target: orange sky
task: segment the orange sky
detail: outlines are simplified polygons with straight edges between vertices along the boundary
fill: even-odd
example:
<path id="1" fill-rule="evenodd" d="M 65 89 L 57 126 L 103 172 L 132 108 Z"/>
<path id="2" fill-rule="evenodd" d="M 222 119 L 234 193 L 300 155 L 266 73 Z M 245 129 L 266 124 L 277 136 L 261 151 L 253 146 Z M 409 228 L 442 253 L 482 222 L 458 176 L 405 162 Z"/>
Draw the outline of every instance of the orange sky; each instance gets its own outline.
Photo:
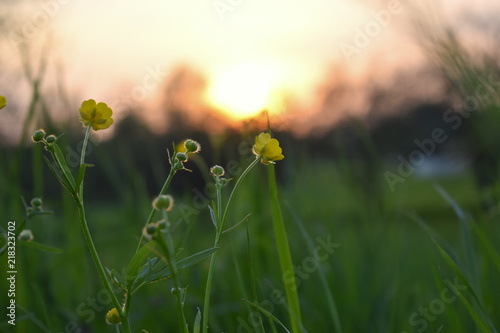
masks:
<path id="1" fill-rule="evenodd" d="M 53 79 L 63 70 L 64 86 L 72 100 L 94 99 L 108 102 L 118 115 L 125 106 L 119 101 L 126 97 L 153 110 L 159 108 L 157 98 L 176 66 L 187 64 L 203 74 L 208 80 L 207 100 L 214 108 L 224 108 L 235 116 L 241 111 L 249 114 L 260 105 L 280 108 L 279 95 L 284 91 L 291 92 L 305 107 L 314 108 L 314 99 L 318 84 L 325 80 L 332 64 L 336 64 L 362 80 L 367 69 L 387 74 L 393 68 L 412 66 L 419 61 L 417 44 L 409 32 L 408 18 L 413 9 L 408 1 L 346 1 L 338 0 L 286 1 L 282 0 L 270 2 L 253 0 L 177 1 L 85 0 L 46 0 L 29 5 L 16 7 L 15 21 L 2 41 L 0 58 L 3 64 L 1 79 L 14 77 L 13 73 L 20 70 L 19 52 L 11 44 L 20 38 L 27 40 L 34 55 L 40 54 L 41 46 L 50 38 L 48 77 Z M 469 1 L 442 0 L 433 5 L 442 8 L 441 14 L 459 18 L 465 5 L 468 12 L 485 12 L 491 7 L 491 1 L 481 0 L 469 5 Z M 21 91 L 29 91 L 28 86 L 20 80 L 12 98 L 21 99 Z M 382 61 L 384 69 L 368 68 L 374 56 Z M 26 107 L 26 101 L 19 104 Z"/>

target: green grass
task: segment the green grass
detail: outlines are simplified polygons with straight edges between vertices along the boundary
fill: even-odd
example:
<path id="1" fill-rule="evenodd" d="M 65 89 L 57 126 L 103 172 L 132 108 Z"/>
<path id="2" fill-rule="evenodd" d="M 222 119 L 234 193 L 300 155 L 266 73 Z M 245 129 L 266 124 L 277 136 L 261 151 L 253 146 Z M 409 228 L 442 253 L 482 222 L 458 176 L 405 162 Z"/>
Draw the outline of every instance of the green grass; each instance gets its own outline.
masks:
<path id="1" fill-rule="evenodd" d="M 458 178 L 427 181 L 410 178 L 393 193 L 383 186 L 377 199 L 383 206 L 371 205 L 362 184 L 340 164 L 329 160 L 298 160 L 284 158 L 277 167 L 280 197 L 293 264 L 303 269 L 297 278 L 303 325 L 310 332 L 332 332 L 340 326 L 343 332 L 415 332 L 424 331 L 487 332 L 500 325 L 500 321 L 495 314 L 500 305 L 500 290 L 497 285 L 499 273 L 499 236 L 498 215 L 482 213 L 472 178 L 468 173 Z M 53 332 L 85 332 L 113 332 L 114 328 L 104 323 L 104 314 L 114 306 L 101 292 L 102 287 L 82 236 L 74 204 L 64 191 L 47 186 L 43 196 L 45 208 L 55 211 L 54 215 L 37 217 L 28 224 L 38 242 L 63 249 L 61 254 L 48 253 L 19 245 L 17 249 L 17 299 L 18 304 L 16 332 L 42 331 L 41 324 Z M 274 236 L 267 187 L 266 167 L 258 165 L 241 184 L 228 216 L 228 227 L 250 213 L 248 220 L 221 240 L 213 283 L 210 313 L 210 332 L 262 332 L 256 320 L 259 313 L 265 332 L 286 332 L 274 318 L 290 329 L 288 310 L 283 304 L 285 293 Z M 132 169 L 127 172 L 135 177 L 131 180 L 126 174 L 115 172 L 116 196 L 105 200 L 91 200 L 93 188 L 86 189 L 87 219 L 102 261 L 106 267 L 122 271 L 134 253 L 155 192 L 148 193 L 143 176 Z M 130 321 L 134 331 L 162 332 L 179 329 L 175 298 L 170 291 L 174 284 L 169 279 L 145 287 L 134 296 L 130 311 Z M 180 221 L 183 215 L 175 208 L 170 214 L 175 245 L 183 258 L 213 246 L 214 229 L 207 207 L 191 216 L 189 224 Z M 432 240 L 445 242 L 456 254 L 455 262 L 460 265 L 462 258 L 475 266 L 474 291 L 483 304 L 477 304 L 471 286 L 430 320 L 420 315 L 415 318 L 419 324 L 412 326 L 409 320 L 413 314 L 439 300 L 444 289 L 449 288 L 448 282 L 463 278 Z M 184 311 L 191 330 L 200 307 L 202 313 L 205 286 L 210 260 L 205 260 L 178 273 L 187 289 Z M 434 183 L 438 183 L 475 224 L 465 232 L 452 207 L 435 189 Z M 328 239 L 339 245 L 317 266 L 313 265 L 311 249 Z M 108 174 L 119 168 L 110 161 L 96 157 L 92 162 L 97 165 L 86 172 Z M 177 207 L 182 203 L 192 205 L 192 189 L 178 186 L 174 194 Z M 2 221 L 21 220 L 22 216 L 10 215 L 14 210 L 6 208 L 1 211 Z M 271 315 L 269 319 L 242 299 L 255 301 Z M 415 222 L 415 218 L 423 221 L 434 231 L 430 233 Z M 0 330 L 14 333 L 2 317 Z M 114 147 L 102 143 L 96 156 Z M 333 317 L 332 299 L 338 312 L 338 325 Z M 3 207 L 14 206 L 15 198 L 9 198 Z M 45 184 L 58 182 L 54 177 L 44 179 Z M 7 299 L 2 296 L 0 306 L 5 309 Z M 296 223 L 298 218 L 310 240 Z M 463 247 L 464 231 L 469 243 Z M 251 255 L 251 269 L 246 263 Z M 0 278 L 5 282 L 5 269 Z"/>

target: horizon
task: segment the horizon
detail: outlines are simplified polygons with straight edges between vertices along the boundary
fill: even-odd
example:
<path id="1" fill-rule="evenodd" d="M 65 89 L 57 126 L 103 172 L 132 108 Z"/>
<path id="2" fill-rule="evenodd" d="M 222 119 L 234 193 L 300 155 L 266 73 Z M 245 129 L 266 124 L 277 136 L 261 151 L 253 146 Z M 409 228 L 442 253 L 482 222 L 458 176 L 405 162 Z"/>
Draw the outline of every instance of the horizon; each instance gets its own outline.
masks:
<path id="1" fill-rule="evenodd" d="M 330 2 L 318 1 L 308 5 L 296 2 L 287 6 L 287 14 L 276 20 L 284 7 L 283 3 L 269 4 L 237 2 L 230 9 L 219 1 L 193 8 L 185 4 L 163 4 L 128 1 L 124 6 L 112 1 L 101 4 L 96 1 L 83 3 L 51 0 L 28 7 L 25 1 L 13 6 L 21 17 L 2 41 L 2 63 L 10 65 L 0 78 L 3 82 L 15 79 L 15 84 L 7 86 L 10 103 L 17 111 L 6 112 L 1 130 L 5 136 L 18 136 L 21 129 L 15 119 L 26 112 L 31 88 L 22 75 L 22 55 L 13 45 L 25 45 L 32 59 L 49 58 L 42 88 L 51 99 L 59 95 L 59 100 L 50 100 L 51 115 L 64 120 L 73 117 L 82 101 L 90 98 L 105 102 L 114 110 L 117 120 L 124 118 L 130 110 L 143 114 L 142 119 L 156 132 L 168 130 L 155 125 L 165 123 L 166 105 L 183 107 L 189 119 L 202 124 L 206 112 L 230 126 L 235 126 L 267 109 L 271 115 L 276 115 L 278 123 L 288 122 L 291 130 L 303 135 L 332 126 L 345 117 L 365 117 L 370 110 L 370 89 L 397 85 L 397 76 L 427 70 L 430 63 L 418 41 L 412 37 L 409 21 L 413 14 L 411 5 L 399 1 L 377 2 L 358 2 L 348 5 L 338 1 Z M 437 20 L 447 24 L 450 17 L 482 15 L 495 7 L 485 1 L 467 6 L 465 1 L 439 11 Z M 440 97 L 436 87 L 421 84 L 421 91 L 410 92 L 423 101 L 436 101 Z M 324 104 L 329 91 L 337 92 L 346 87 L 346 92 L 328 105 Z M 179 78 L 186 81 L 181 97 L 174 81 Z M 39 28 L 26 35 L 30 23 Z M 38 66 L 36 62 L 28 64 L 35 73 Z M 434 5 L 438 8 L 447 5 L 444 1 Z M 129 23 L 141 15 L 143 21 Z M 463 39 L 469 33 L 458 32 Z M 260 18 L 259 30 L 254 20 Z M 174 95 L 178 99 L 174 102 L 168 99 Z M 303 127 L 304 119 L 310 128 Z"/>

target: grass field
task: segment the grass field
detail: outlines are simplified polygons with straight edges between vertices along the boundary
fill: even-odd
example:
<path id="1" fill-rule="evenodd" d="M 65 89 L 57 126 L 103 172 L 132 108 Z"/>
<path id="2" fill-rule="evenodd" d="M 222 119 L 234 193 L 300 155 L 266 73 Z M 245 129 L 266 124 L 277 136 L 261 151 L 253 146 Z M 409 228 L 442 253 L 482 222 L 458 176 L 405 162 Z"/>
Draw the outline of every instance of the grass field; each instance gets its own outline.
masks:
<path id="1" fill-rule="evenodd" d="M 250 214 L 241 225 L 221 237 L 215 265 L 209 321 L 209 332 L 285 332 L 285 328 L 269 318 L 277 319 L 290 331 L 291 325 L 285 292 L 290 276 L 295 276 L 304 332 L 495 332 L 500 323 L 500 288 L 498 284 L 500 270 L 498 210 L 485 212 L 473 178 L 469 173 L 442 179 L 421 179 L 411 176 L 392 193 L 384 181 L 382 168 L 375 172 L 375 187 L 362 180 L 356 160 L 324 158 L 297 151 L 283 141 L 284 160 L 276 162 L 279 201 L 293 260 L 293 272 L 280 269 L 268 187 L 267 166 L 258 163 L 241 183 L 228 214 L 227 228 Z M 8 230 L 7 221 L 21 222 L 24 217 L 19 194 L 29 201 L 34 195 L 43 197 L 43 209 L 53 211 L 52 215 L 35 217 L 27 223 L 37 242 L 60 249 L 60 253 L 48 252 L 17 242 L 15 256 L 17 273 L 15 282 L 16 326 L 9 325 L 6 315 L 0 319 L 0 332 L 115 332 L 118 326 L 106 324 L 104 315 L 114 306 L 99 277 L 83 236 L 75 203 L 42 161 L 41 155 L 50 155 L 34 143 L 25 153 L 24 160 L 30 162 L 18 170 L 35 170 L 31 177 L 22 180 L 11 172 L 17 162 L 15 152 L 4 150 L 2 167 L 2 183 L 1 221 L 3 230 Z M 108 151 L 126 149 L 105 143 L 95 148 L 88 159 L 96 166 L 87 170 L 91 184 L 85 185 L 86 217 L 99 255 L 105 267 L 116 270 L 116 277 L 123 279 L 127 265 L 134 254 L 153 199 L 159 192 L 170 166 L 162 150 L 148 171 L 140 170 L 123 155 L 123 160 L 111 161 L 106 156 Z M 185 164 L 194 172 L 179 171 L 171 184 L 175 205 L 169 214 L 177 260 L 213 247 L 215 234 L 208 204 L 215 199 L 213 189 L 200 182 L 205 151 Z M 133 332 L 181 332 L 172 277 L 146 286 L 135 293 L 130 305 L 129 320 Z M 179 279 L 186 288 L 184 311 L 190 332 L 196 332 L 193 327 L 198 309 L 203 313 L 205 291 L 210 262 L 209 257 L 179 271 Z M 228 153 L 237 172 L 229 175 L 234 179 L 221 193 L 225 201 L 240 174 L 253 158 L 249 148 L 245 154 Z M 2 310 L 8 306 L 6 252 L 2 257 Z M 159 179 L 154 190 L 146 180 L 151 174 Z M 258 304 L 260 309 L 242 299 Z"/>

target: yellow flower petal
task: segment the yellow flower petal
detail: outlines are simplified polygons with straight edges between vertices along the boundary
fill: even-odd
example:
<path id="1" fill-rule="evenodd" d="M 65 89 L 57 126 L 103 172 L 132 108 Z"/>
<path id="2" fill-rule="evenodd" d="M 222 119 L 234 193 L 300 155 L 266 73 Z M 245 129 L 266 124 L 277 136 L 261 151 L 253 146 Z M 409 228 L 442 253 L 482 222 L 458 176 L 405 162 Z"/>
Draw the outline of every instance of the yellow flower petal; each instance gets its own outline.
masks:
<path id="1" fill-rule="evenodd" d="M 261 158 L 261 162 L 265 164 L 272 163 L 276 161 L 284 159 L 284 155 L 282 154 L 282 150 L 279 145 L 279 141 L 271 137 L 269 133 L 261 133 L 256 138 L 255 145 L 254 143 L 253 150 L 254 154 L 258 157 Z"/>
<path id="2" fill-rule="evenodd" d="M 110 119 L 106 119 L 102 124 L 99 120 L 99 122 L 92 122 L 92 128 L 96 131 L 106 129 L 110 127 L 113 123 L 113 119 L 112 118 L 108 118 Z"/>
<path id="3" fill-rule="evenodd" d="M 111 108 L 108 107 L 106 103 L 101 102 L 96 105 L 97 114 L 100 117 L 106 118 L 110 118 L 112 116 L 112 112 Z"/>
<path id="4" fill-rule="evenodd" d="M 0 95 L 0 109 L 1 109 L 6 106 L 7 102 L 6 104 L 6 99 L 5 97 Z"/>
<path id="5" fill-rule="evenodd" d="M 270 141 L 271 137 L 269 133 L 260 133 L 256 138 L 255 144 L 253 148 L 255 154 L 258 155 L 262 154 L 266 144 Z"/>
<path id="6" fill-rule="evenodd" d="M 83 102 L 80 108 L 80 112 L 84 112 L 86 114 L 90 115 L 91 112 L 95 109 L 96 105 L 96 104 L 95 100 L 91 99 L 90 99 Z"/>
<path id="7" fill-rule="evenodd" d="M 114 309 L 109 310 L 106 315 L 106 322 L 109 324 L 119 324 L 121 323 L 121 319 L 118 311 L 116 308 L 112 308 Z"/>
<path id="8" fill-rule="evenodd" d="M 278 140 L 274 139 L 271 139 L 265 148 L 264 156 L 269 159 L 273 161 L 281 160 L 285 157 L 282 154 L 282 149 L 283 148 L 279 147 L 279 143 Z"/>
<path id="9" fill-rule="evenodd" d="M 91 124 L 92 128 L 96 131 L 106 129 L 113 123 L 112 114 L 112 110 L 105 103 L 101 102 L 96 104 L 95 100 L 90 99 L 83 102 L 79 110 L 80 116 L 82 122 L 85 126 L 89 126 Z"/>

